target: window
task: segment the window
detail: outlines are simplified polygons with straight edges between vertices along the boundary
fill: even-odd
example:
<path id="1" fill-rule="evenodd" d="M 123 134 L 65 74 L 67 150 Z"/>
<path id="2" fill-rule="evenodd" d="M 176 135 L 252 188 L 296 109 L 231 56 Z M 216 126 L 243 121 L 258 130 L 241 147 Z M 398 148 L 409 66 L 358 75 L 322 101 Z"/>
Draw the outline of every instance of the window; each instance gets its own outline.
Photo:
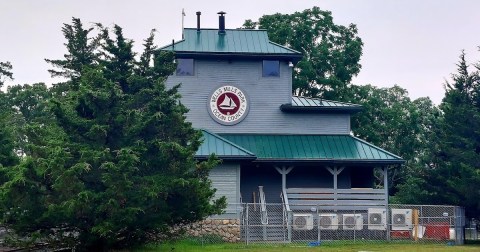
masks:
<path id="1" fill-rule="evenodd" d="M 278 77 L 280 76 L 279 61 L 275 60 L 263 60 L 263 77 Z"/>
<path id="2" fill-rule="evenodd" d="M 194 74 L 194 60 L 192 59 L 177 59 L 178 65 L 177 63 L 176 75 L 179 76 L 193 76 Z"/>

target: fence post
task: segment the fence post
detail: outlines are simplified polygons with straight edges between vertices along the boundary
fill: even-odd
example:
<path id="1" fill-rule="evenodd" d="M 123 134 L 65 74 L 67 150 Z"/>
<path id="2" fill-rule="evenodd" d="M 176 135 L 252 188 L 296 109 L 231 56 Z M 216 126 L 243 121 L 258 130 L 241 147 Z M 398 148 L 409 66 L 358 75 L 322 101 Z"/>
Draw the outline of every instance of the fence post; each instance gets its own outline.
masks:
<path id="1" fill-rule="evenodd" d="M 291 242 L 292 240 L 292 228 L 290 224 L 292 219 L 292 212 L 290 211 L 286 214 L 288 215 L 287 220 L 288 236 L 288 241 Z"/>
<path id="2" fill-rule="evenodd" d="M 386 219 L 387 217 L 386 223 L 387 227 L 386 228 L 386 240 L 389 241 L 391 240 L 390 234 L 391 232 L 391 228 L 392 222 L 391 224 L 392 217 L 391 219 L 390 213 L 391 211 L 390 206 L 387 201 L 386 212 Z"/>
<path id="3" fill-rule="evenodd" d="M 464 243 L 465 217 L 464 209 L 462 207 L 456 206 L 454 209 L 455 217 L 454 221 L 455 243 L 457 245 L 463 245 Z"/>
<path id="4" fill-rule="evenodd" d="M 246 245 L 250 244 L 249 243 L 249 228 L 250 230 L 249 225 L 249 205 L 247 202 L 246 207 L 246 213 L 245 224 L 246 222 L 245 235 Z"/>
<path id="5" fill-rule="evenodd" d="M 413 209 L 413 213 L 414 227 L 414 241 L 417 242 L 418 240 L 418 233 L 419 217 L 419 210 L 417 209 Z"/>

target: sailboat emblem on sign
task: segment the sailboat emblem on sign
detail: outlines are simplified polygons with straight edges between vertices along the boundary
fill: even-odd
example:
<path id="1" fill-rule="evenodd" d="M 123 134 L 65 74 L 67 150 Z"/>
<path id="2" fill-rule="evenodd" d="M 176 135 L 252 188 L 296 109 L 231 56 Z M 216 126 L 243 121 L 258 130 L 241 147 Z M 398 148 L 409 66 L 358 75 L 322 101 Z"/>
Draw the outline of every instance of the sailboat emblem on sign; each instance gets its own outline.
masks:
<path id="1" fill-rule="evenodd" d="M 232 110 L 236 108 L 237 107 L 237 103 L 236 105 L 233 99 L 232 99 L 227 95 L 226 94 L 224 99 L 219 105 L 220 108 L 226 110 Z"/>

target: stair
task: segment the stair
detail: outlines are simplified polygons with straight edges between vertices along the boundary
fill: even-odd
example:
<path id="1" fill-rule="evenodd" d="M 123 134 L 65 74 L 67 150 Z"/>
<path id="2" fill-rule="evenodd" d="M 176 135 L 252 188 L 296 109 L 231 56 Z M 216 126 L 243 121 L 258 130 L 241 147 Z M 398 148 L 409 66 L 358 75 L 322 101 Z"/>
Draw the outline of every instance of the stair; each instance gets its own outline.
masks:
<path id="1" fill-rule="evenodd" d="M 254 204 L 250 205 L 249 203 L 248 208 L 248 219 L 245 220 L 245 224 L 241 227 L 242 236 L 242 240 L 251 241 L 251 242 L 260 241 L 274 242 L 284 241 L 288 241 L 287 234 L 287 228 L 283 221 L 283 212 L 282 205 L 278 204 L 273 204 L 267 205 L 268 219 L 268 224 L 264 225 L 261 222 L 261 216 L 258 204 L 255 210 Z"/>

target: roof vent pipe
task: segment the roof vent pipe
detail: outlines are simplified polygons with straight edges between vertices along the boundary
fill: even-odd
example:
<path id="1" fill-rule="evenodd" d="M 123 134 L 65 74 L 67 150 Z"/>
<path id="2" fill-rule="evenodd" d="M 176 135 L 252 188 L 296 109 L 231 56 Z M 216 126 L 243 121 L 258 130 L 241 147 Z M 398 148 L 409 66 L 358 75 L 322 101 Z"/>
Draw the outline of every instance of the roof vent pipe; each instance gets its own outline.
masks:
<path id="1" fill-rule="evenodd" d="M 216 13 L 220 15 L 219 18 L 219 29 L 218 34 L 224 34 L 226 33 L 225 28 L 225 16 L 223 16 L 227 13 L 226 12 L 220 11 L 221 12 Z"/>
<path id="2" fill-rule="evenodd" d="M 197 18 L 197 32 L 200 32 L 200 20 L 201 12 L 199 11 L 196 12 Z"/>

